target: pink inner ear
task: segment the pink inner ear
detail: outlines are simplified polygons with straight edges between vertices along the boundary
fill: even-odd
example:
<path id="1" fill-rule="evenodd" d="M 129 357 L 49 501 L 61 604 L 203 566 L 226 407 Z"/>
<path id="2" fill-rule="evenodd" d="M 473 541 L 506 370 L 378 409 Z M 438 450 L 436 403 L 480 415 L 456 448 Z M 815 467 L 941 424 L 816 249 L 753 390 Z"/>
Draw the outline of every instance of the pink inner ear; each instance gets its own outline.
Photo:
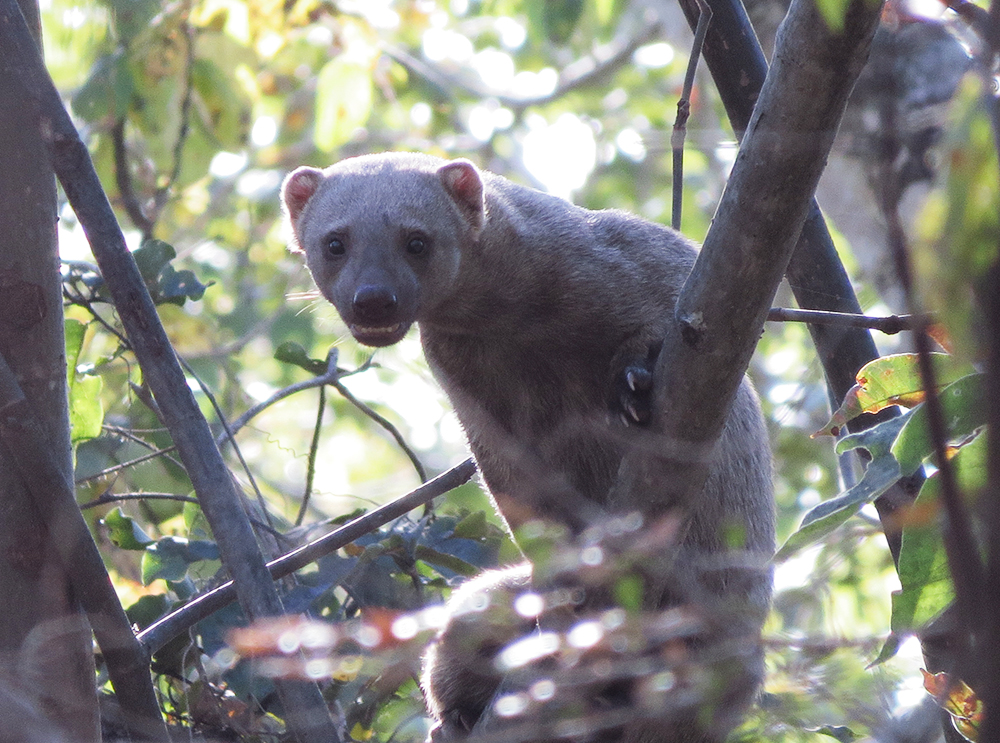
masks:
<path id="1" fill-rule="evenodd" d="M 481 213 L 483 209 L 483 183 L 474 165 L 466 161 L 454 161 L 442 167 L 439 172 L 447 189 L 459 204 L 474 214 Z"/>
<path id="2" fill-rule="evenodd" d="M 283 197 L 292 222 L 296 222 L 302 210 L 315 193 L 322 178 L 322 172 L 311 168 L 300 168 L 293 172 L 286 180 L 283 187 Z"/>

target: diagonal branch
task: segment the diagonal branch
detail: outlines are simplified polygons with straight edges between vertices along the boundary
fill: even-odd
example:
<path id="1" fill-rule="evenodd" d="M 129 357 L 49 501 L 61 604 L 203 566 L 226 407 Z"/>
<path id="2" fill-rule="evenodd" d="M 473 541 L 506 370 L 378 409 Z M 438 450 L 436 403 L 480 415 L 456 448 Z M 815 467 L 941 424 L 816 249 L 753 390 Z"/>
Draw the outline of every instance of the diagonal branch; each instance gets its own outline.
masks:
<path id="1" fill-rule="evenodd" d="M 878 22 L 881 4 L 855 0 L 848 5 L 842 33 L 831 33 L 811 0 L 795 0 L 779 32 L 774 63 L 768 74 L 717 213 L 695 265 L 679 297 L 673 325 L 669 328 L 656 370 L 654 431 L 673 444 L 655 461 L 646 452 L 630 457 L 622 470 L 633 474 L 631 498 L 653 498 L 668 507 L 678 507 L 686 512 L 703 485 L 711 453 L 757 341 L 772 299 L 791 257 L 850 92 L 866 58 Z"/>
<path id="2" fill-rule="evenodd" d="M 267 564 L 273 580 L 277 580 L 296 571 L 418 507 L 427 504 L 434 498 L 468 481 L 477 472 L 473 459 L 468 459 L 412 491 Z M 162 618 L 139 634 L 139 640 L 150 654 L 154 654 L 169 641 L 195 624 L 236 600 L 234 587 L 231 581 L 194 599 L 186 605 Z"/>
<path id="3" fill-rule="evenodd" d="M 713 9 L 713 22 L 707 33 L 703 53 L 737 137 L 741 138 L 748 125 L 767 73 L 767 64 L 743 5 L 739 0 L 708 0 Z M 834 245 L 818 204 L 813 198 L 809 213 L 785 273 L 800 308 L 861 315 L 862 309 Z M 866 363 L 878 357 L 879 353 L 869 332 L 862 328 L 812 323 L 809 330 L 823 366 L 833 407 L 837 407 L 854 383 L 857 371 Z M 912 502 L 922 482 L 921 472 L 901 481 L 875 501 L 891 553 L 897 560 L 901 544 L 900 520 L 891 518 L 897 509 Z M 890 409 L 876 415 L 863 415 L 848 424 L 851 430 L 862 430 L 896 413 Z M 698 19 L 697 0 L 678 0 L 693 29 Z"/>
<path id="4" fill-rule="evenodd" d="M 71 582 L 73 592 L 85 610 L 107 664 L 107 668 L 130 730 L 137 740 L 169 740 L 149 674 L 149 658 L 137 641 L 105 568 L 103 561 L 76 501 L 72 485 L 62 474 L 51 454 L 46 435 L 5 359 L 0 355 L 0 440 L 8 448 L 42 515 Z"/>
<path id="5" fill-rule="evenodd" d="M 594 50 L 592 54 L 575 61 L 560 72 L 554 89 L 548 93 L 533 95 L 506 93 L 487 87 L 464 77 L 454 76 L 400 48 L 388 46 L 383 49 L 387 55 L 435 86 L 446 96 L 457 89 L 478 98 L 493 98 L 503 106 L 519 111 L 532 106 L 548 104 L 579 88 L 598 83 L 628 63 L 637 49 L 658 36 L 663 29 L 659 22 L 647 25 L 634 36 L 617 39 Z"/>
<path id="6" fill-rule="evenodd" d="M 55 172 L 85 232 L 134 351 L 191 480 L 197 496 L 215 535 L 223 561 L 235 581 L 242 607 L 249 619 L 283 614 L 283 607 L 265 566 L 264 559 L 229 472 L 185 378 L 96 173 L 85 144 L 80 139 L 31 38 L 15 0 L 1 0 L 0 5 L 0 46 L 7 56 L 11 73 L 20 84 L 23 104 L 39 112 L 39 123 Z M 282 680 L 275 683 L 286 709 L 289 728 L 301 743 L 329 743 L 340 739 L 317 685 Z"/>

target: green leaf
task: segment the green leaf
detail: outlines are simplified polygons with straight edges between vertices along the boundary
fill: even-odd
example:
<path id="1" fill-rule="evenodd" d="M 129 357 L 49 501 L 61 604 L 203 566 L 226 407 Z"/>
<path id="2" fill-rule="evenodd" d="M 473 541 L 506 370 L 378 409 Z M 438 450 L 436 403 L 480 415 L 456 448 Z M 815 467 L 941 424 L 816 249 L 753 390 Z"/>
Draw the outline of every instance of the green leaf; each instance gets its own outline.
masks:
<path id="1" fill-rule="evenodd" d="M 176 271 L 169 263 L 161 270 L 157 284 L 157 304 L 169 303 L 181 306 L 187 299 L 198 300 L 202 298 L 208 285 L 201 283 L 192 271 L 186 270 Z"/>
<path id="2" fill-rule="evenodd" d="M 365 124 L 370 116 L 374 97 L 370 66 L 341 55 L 324 65 L 317 78 L 317 87 L 314 141 L 320 151 L 330 153 L 351 139 L 357 129 Z"/>
<path id="3" fill-rule="evenodd" d="M 191 71 L 193 88 L 202 104 L 199 110 L 202 115 L 201 119 L 207 126 L 217 140 L 216 146 L 220 149 L 238 150 L 245 145 L 249 131 L 251 114 L 250 105 L 242 91 L 220 67 L 210 60 L 200 57 L 194 63 Z"/>
<path id="4" fill-rule="evenodd" d="M 210 526 L 203 512 L 199 503 L 185 502 L 182 509 L 182 514 L 187 534 L 191 537 L 210 537 L 211 533 Z M 193 491 L 190 495 L 194 495 Z"/>
<path id="5" fill-rule="evenodd" d="M 826 725 L 814 730 L 816 733 L 834 738 L 842 743 L 850 743 L 860 737 L 853 730 L 845 726 Z"/>
<path id="6" fill-rule="evenodd" d="M 943 140 L 934 149 L 939 152 L 940 174 L 946 181 L 945 190 L 933 189 L 916 219 L 915 266 L 921 274 L 921 285 L 925 302 L 946 325 L 956 351 L 970 358 L 982 358 L 985 335 L 982 331 L 981 306 L 983 283 L 992 281 L 990 267 L 996 262 L 999 250 L 996 235 L 1000 233 L 1000 185 L 997 180 L 998 156 L 991 114 L 981 102 L 993 92 L 987 87 L 994 80 L 976 75 L 966 75 L 949 105 L 950 117 L 943 129 Z"/>
<path id="7" fill-rule="evenodd" d="M 167 536 L 146 547 L 141 563 L 142 584 L 147 585 L 154 580 L 162 578 L 169 581 L 179 582 L 186 576 L 188 565 L 201 560 L 218 559 L 219 555 L 217 545 L 213 542 L 198 540 L 189 540 L 181 537 Z"/>
<path id="8" fill-rule="evenodd" d="M 72 108 L 75 114 L 88 122 L 96 122 L 107 119 L 117 119 L 126 115 L 134 92 L 135 84 L 127 59 L 121 51 L 117 51 L 112 54 L 100 58 L 94 65 L 90 76 L 72 99 Z"/>
<path id="9" fill-rule="evenodd" d="M 75 320 L 65 320 L 65 333 L 67 376 L 71 438 L 73 444 L 98 437 L 101 433 L 104 416 L 104 411 L 101 396 L 103 382 L 100 377 L 79 375 L 76 371 L 86 332 L 87 325 Z"/>
<path id="10" fill-rule="evenodd" d="M 332 525 L 343 525 L 363 516 L 368 511 L 364 507 L 359 507 L 352 511 L 332 518 L 328 520 L 328 523 Z"/>
<path id="11" fill-rule="evenodd" d="M 131 518 L 125 515 L 121 508 L 115 508 L 102 518 L 102 522 L 109 530 L 109 537 L 113 544 L 123 549 L 130 550 L 143 550 L 155 540 L 148 536 L 140 526 Z"/>
<path id="12" fill-rule="evenodd" d="M 456 537 L 480 540 L 489 536 L 490 531 L 485 512 L 480 510 L 471 512 L 457 523 L 452 534 Z"/>
<path id="13" fill-rule="evenodd" d="M 877 658 L 871 663 L 869 667 L 873 667 L 881 664 L 887 661 L 896 655 L 902 642 L 902 637 L 898 634 L 894 632 L 890 632 L 890 634 L 883 645 Z M 899 592 L 893 592 L 893 602 L 895 599 L 895 595 Z"/>
<path id="14" fill-rule="evenodd" d="M 274 354 L 274 358 L 279 361 L 301 367 L 305 370 L 317 376 L 324 374 L 328 367 L 327 361 L 310 358 L 304 348 L 298 343 L 291 341 L 287 341 L 278 346 Z"/>
<path id="15" fill-rule="evenodd" d="M 584 0 L 545 0 L 543 4 L 543 24 L 547 38 L 554 43 L 561 44 L 568 42 L 577 26 L 584 9 Z"/>
<path id="16" fill-rule="evenodd" d="M 597 23 L 602 26 L 609 24 L 612 20 L 615 8 L 615 0 L 595 0 L 594 7 L 595 5 Z"/>
<path id="17" fill-rule="evenodd" d="M 642 580 L 639 576 L 632 574 L 626 574 L 619 578 L 614 585 L 614 594 L 616 603 L 626 611 L 639 612 L 642 608 L 644 593 L 644 584 Z"/>
<path id="18" fill-rule="evenodd" d="M 925 398 L 917 354 L 896 354 L 875 359 L 862 367 L 856 375 L 857 384 L 848 391 L 842 404 L 820 432 L 836 435 L 847 422 L 864 413 L 874 413 L 891 406 L 915 407 Z M 935 370 L 938 389 L 974 371 L 971 365 L 958 362 L 949 354 L 931 353 L 931 359 Z"/>
<path id="19" fill-rule="evenodd" d="M 131 253 L 144 280 L 148 283 L 155 282 L 164 268 L 176 257 L 176 251 L 170 244 L 158 239 L 144 240 L 141 246 Z"/>
<path id="20" fill-rule="evenodd" d="M 149 239 L 144 241 L 140 247 L 132 253 L 140 272 L 150 291 L 155 304 L 174 304 L 180 306 L 188 299 L 197 300 L 202 298 L 206 289 L 211 283 L 207 285 L 200 282 L 191 270 L 176 270 L 170 263 L 176 256 L 176 251 L 169 243 L 156 239 Z"/>
<path id="21" fill-rule="evenodd" d="M 150 22 L 160 10 L 162 4 L 157 0 L 108 0 L 117 34 L 120 41 L 126 44 L 149 27 Z"/>
<path id="22" fill-rule="evenodd" d="M 72 385 L 75 374 L 76 367 L 79 362 L 79 358 L 86 332 L 86 325 L 78 320 L 66 319 L 64 323 L 65 342 L 66 350 L 67 378 L 68 384 Z"/>
<path id="23" fill-rule="evenodd" d="M 150 626 L 166 613 L 169 608 L 169 599 L 163 594 L 143 596 L 125 610 L 129 623 L 137 626 L 142 630 Z"/>
<path id="24" fill-rule="evenodd" d="M 777 562 L 787 559 L 803 548 L 816 542 L 829 534 L 855 514 L 864 504 L 872 501 L 891 487 L 900 477 L 899 465 L 889 452 L 891 446 L 909 416 L 903 415 L 883 422 L 864 431 L 844 437 L 838 444 L 837 451 L 841 453 L 856 448 L 865 448 L 871 453 L 872 459 L 859 483 L 847 491 L 814 507 L 804 517 L 800 528 L 791 535 L 775 556 Z"/>
<path id="25" fill-rule="evenodd" d="M 433 565 L 446 568 L 462 576 L 470 577 L 478 574 L 482 571 L 477 567 L 453 555 L 444 553 L 425 545 L 417 545 L 414 552 L 416 558 Z"/>
<path id="26" fill-rule="evenodd" d="M 955 442 L 967 438 L 986 423 L 986 409 L 983 391 L 984 375 L 976 373 L 966 376 L 942 389 L 938 396 L 941 406 L 948 442 Z M 930 435 L 926 403 L 914 409 L 893 445 L 891 450 L 898 462 L 903 475 L 912 474 L 933 452 L 934 447 Z"/>
<path id="27" fill-rule="evenodd" d="M 900 634 L 917 630 L 940 614 L 953 601 L 954 593 L 938 516 L 940 489 L 939 479 L 936 475 L 925 482 L 917 499 L 909 511 L 902 538 L 898 569 L 901 590 L 893 593 L 891 626 L 893 631 Z M 956 484 L 962 493 L 977 493 L 987 483 L 987 437 L 980 435 L 958 451 L 951 461 L 956 477 Z"/>
<path id="28" fill-rule="evenodd" d="M 941 613 L 953 601 L 954 592 L 945 551 L 937 526 L 928 528 L 911 529 L 904 531 L 903 540 L 906 557 L 901 553 L 899 568 L 900 582 L 903 588 L 892 593 L 891 627 L 894 633 L 903 634 L 914 631 Z M 920 495 L 936 499 L 938 486 L 935 478 L 926 482 Z"/>

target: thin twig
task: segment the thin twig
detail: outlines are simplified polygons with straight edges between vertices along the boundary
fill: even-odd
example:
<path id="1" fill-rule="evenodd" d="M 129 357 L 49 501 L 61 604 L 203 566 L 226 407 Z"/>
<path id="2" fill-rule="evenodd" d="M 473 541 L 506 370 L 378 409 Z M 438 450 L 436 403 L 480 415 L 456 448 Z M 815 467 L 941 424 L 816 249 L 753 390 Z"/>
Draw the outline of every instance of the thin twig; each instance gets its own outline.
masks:
<path id="1" fill-rule="evenodd" d="M 279 390 L 265 400 L 250 408 L 235 420 L 229 423 L 228 430 L 219 435 L 216 440 L 220 447 L 228 441 L 255 417 L 271 406 L 284 399 L 299 392 L 332 383 L 343 376 L 347 376 L 357 372 L 346 372 L 336 366 L 335 348 L 328 359 L 328 367 L 325 373 L 293 384 Z M 361 367 L 356 371 L 361 371 L 368 368 L 367 364 Z"/>
<path id="2" fill-rule="evenodd" d="M 767 320 L 773 322 L 800 322 L 812 324 L 874 329 L 888 335 L 925 328 L 932 320 L 931 315 L 911 315 L 871 316 L 847 313 L 813 310 L 806 310 L 786 308 L 772 308 L 768 314 Z"/>
<path id="3" fill-rule="evenodd" d="M 476 473 L 476 466 L 470 458 L 412 491 L 289 553 L 267 564 L 273 580 L 277 580 L 298 570 L 392 521 L 420 506 L 468 481 Z M 162 618 L 139 634 L 138 638 L 150 654 L 155 654 L 169 641 L 195 624 L 236 599 L 232 581 L 194 599 L 184 606 Z"/>
<path id="4" fill-rule="evenodd" d="M 671 226 L 680 231 L 683 194 L 683 157 L 686 134 L 686 124 L 690 114 L 690 100 L 692 93 L 695 75 L 713 13 L 706 0 L 696 0 L 699 14 L 681 95 L 677 105 L 677 113 L 671 137 L 672 159 L 672 213 Z"/>
<path id="5" fill-rule="evenodd" d="M 125 133 L 125 129 L 127 117 L 123 115 L 117 119 L 110 133 L 112 144 L 116 181 L 122 205 L 132 222 L 141 233 L 144 240 L 152 237 L 154 223 L 146 214 L 135 192 L 134 184 L 129 167 Z"/>
<path id="6" fill-rule="evenodd" d="M 364 414 L 380 425 L 392 436 L 411 462 L 415 469 L 422 483 L 427 481 L 426 471 L 416 454 L 409 446 L 400 432 L 392 423 L 355 397 L 338 379 L 332 384 L 342 396 L 354 405 Z"/>
<path id="7" fill-rule="evenodd" d="M 295 520 L 295 526 L 301 526 L 310 502 L 315 473 L 315 466 L 326 405 L 326 386 L 319 386 L 319 398 L 317 406 L 317 416 L 309 451 L 305 487 L 299 511 Z"/>
<path id="8" fill-rule="evenodd" d="M 69 292 L 67 287 L 64 284 L 63 294 L 64 298 L 72 304 L 78 306 L 84 307 L 98 323 L 108 331 L 111 335 L 117 339 L 122 347 L 127 349 L 130 348 L 126 337 L 117 329 L 103 318 L 96 310 L 93 306 L 93 299 L 86 298 L 79 294 L 74 295 Z"/>
<path id="9" fill-rule="evenodd" d="M 175 458 L 168 455 L 173 447 L 162 450 L 147 442 L 132 431 L 121 427 L 104 424 L 102 424 L 102 430 L 113 433 L 129 440 L 152 452 L 163 455 L 166 460 L 176 466 L 180 471 L 184 471 L 183 464 Z M 159 429 L 147 429 L 146 432 L 169 433 L 164 427 Z"/>
<path id="10" fill-rule="evenodd" d="M 80 505 L 80 509 L 84 510 L 112 503 L 139 500 L 164 500 L 198 504 L 197 498 L 170 493 L 157 493 L 133 492 L 131 493 L 122 493 L 112 494 L 106 493 L 97 498 Z"/>
<path id="11" fill-rule="evenodd" d="M 126 116 L 119 117 L 111 130 L 116 181 L 122 205 L 132 222 L 141 231 L 143 240 L 152 238 L 156 222 L 169 196 L 170 190 L 179 177 L 183 151 L 190 129 L 189 119 L 193 93 L 194 33 L 188 18 L 189 8 L 186 8 L 180 24 L 186 46 L 183 96 L 181 102 L 179 127 L 172 154 L 172 169 L 164 184 L 155 191 L 149 215 L 143 208 L 135 191 L 134 184 L 128 165 L 128 155 L 125 136 Z"/>
<path id="12" fill-rule="evenodd" d="M 214 395 L 208 387 L 185 360 L 178 355 L 178 359 L 183 369 L 193 377 L 210 402 L 217 417 L 232 442 L 233 449 L 247 477 L 250 484 L 254 491 L 260 508 L 270 532 L 277 533 L 266 502 L 251 469 L 245 459 L 240 448 L 229 432 L 226 418 Z"/>
<path id="13" fill-rule="evenodd" d="M 189 20 L 190 2 L 185 2 L 185 6 L 180 23 L 180 27 L 186 44 L 185 57 L 185 68 L 184 93 L 181 102 L 179 127 L 172 154 L 173 162 L 172 169 L 165 183 L 157 191 L 154 198 L 157 218 L 168 198 L 170 190 L 178 179 L 181 171 L 183 150 L 190 130 L 190 113 L 193 95 L 194 42 L 195 31 Z"/>
<path id="14" fill-rule="evenodd" d="M 299 391 L 329 385 L 337 389 L 343 397 L 353 404 L 364 414 L 380 425 L 392 436 L 411 462 L 422 483 L 427 481 L 426 471 L 416 454 L 409 446 L 400 432 L 392 423 L 355 397 L 340 381 L 344 377 L 370 368 L 370 360 L 353 372 L 345 372 L 337 367 L 337 355 L 334 348 L 328 358 L 326 372 L 311 379 L 291 385 L 277 392 L 265 401 L 248 410 L 229 426 L 233 435 L 254 417 L 271 405 Z M 224 434 L 217 439 L 220 445 L 232 436 Z"/>
<path id="15" fill-rule="evenodd" d="M 167 454 L 176 450 L 177 446 L 172 446 L 157 450 L 120 464 L 112 466 L 94 474 L 75 479 L 76 484 L 80 484 L 92 481 L 115 473 L 120 471 Z M 179 462 L 172 460 L 180 466 Z"/>

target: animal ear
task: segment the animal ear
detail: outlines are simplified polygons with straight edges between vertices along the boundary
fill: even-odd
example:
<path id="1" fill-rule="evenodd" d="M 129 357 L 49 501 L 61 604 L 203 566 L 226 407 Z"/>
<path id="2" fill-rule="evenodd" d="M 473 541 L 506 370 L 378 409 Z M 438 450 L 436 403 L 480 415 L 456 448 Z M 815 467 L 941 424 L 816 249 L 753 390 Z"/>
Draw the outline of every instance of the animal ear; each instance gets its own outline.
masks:
<path id="1" fill-rule="evenodd" d="M 315 168 L 307 167 L 299 167 L 286 177 L 282 185 L 281 196 L 285 211 L 294 230 L 302 211 L 308 202 L 315 193 L 324 177 L 323 172 Z"/>
<path id="2" fill-rule="evenodd" d="M 439 168 L 438 174 L 446 191 L 452 198 L 477 233 L 482 229 L 485 221 L 485 211 L 484 188 L 480 173 L 474 164 L 464 159 L 457 159 Z"/>

